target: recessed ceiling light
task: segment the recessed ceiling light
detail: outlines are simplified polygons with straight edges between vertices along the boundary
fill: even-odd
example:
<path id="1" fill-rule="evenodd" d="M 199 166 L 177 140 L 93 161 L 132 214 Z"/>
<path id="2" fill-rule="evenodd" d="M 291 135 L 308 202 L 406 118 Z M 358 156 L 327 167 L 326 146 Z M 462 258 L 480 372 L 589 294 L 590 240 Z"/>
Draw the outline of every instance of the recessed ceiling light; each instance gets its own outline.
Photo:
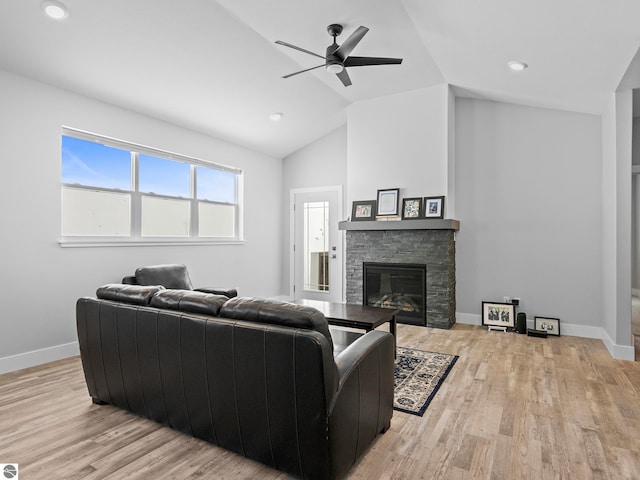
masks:
<path id="1" fill-rule="evenodd" d="M 277 122 L 281 120 L 284 116 L 284 114 L 280 112 L 274 112 L 269 115 L 269 119 L 274 122 Z"/>
<path id="2" fill-rule="evenodd" d="M 50 18 L 57 20 L 62 20 L 67 18 L 69 14 L 67 7 L 63 4 L 57 1 L 53 0 L 46 0 L 41 3 L 41 7 L 45 14 Z"/>
<path id="3" fill-rule="evenodd" d="M 509 68 L 514 71 L 522 71 L 529 67 L 526 63 L 520 61 L 509 61 L 508 64 Z"/>

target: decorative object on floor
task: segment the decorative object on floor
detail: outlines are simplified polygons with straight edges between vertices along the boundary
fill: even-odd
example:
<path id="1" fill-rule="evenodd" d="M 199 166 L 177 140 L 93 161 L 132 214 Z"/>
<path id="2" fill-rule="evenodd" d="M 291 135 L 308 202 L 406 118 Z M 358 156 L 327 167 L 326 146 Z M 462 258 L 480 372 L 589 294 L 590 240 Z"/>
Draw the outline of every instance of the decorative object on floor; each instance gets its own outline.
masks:
<path id="1" fill-rule="evenodd" d="M 351 221 L 370 221 L 375 220 L 376 204 L 376 200 L 369 200 L 365 201 L 353 201 Z"/>
<path id="2" fill-rule="evenodd" d="M 424 218 L 438 218 L 442 219 L 444 214 L 444 206 L 445 196 L 437 196 L 435 197 L 424 197 Z"/>
<path id="3" fill-rule="evenodd" d="M 397 354 L 394 373 L 395 379 L 394 410 L 416 415 L 422 416 L 457 360 L 460 356 L 419 350 L 401 347 L 397 347 Z"/>
<path id="4" fill-rule="evenodd" d="M 333 38 L 333 43 L 327 47 L 325 56 L 323 56 L 292 44 L 278 40 L 274 43 L 276 43 L 325 60 L 325 63 L 290 74 L 283 76 L 283 78 L 287 78 L 312 70 L 323 67 L 324 66 L 329 73 L 335 73 L 345 87 L 350 86 L 352 83 L 346 69 L 348 67 L 382 65 L 401 64 L 403 59 L 397 58 L 375 57 L 362 57 L 350 56 L 351 52 L 358 44 L 369 30 L 367 27 L 360 26 L 340 45 L 337 44 L 336 39 L 343 31 L 343 26 L 339 24 L 332 24 L 327 27 L 328 32 Z"/>
<path id="5" fill-rule="evenodd" d="M 377 216 L 394 215 L 398 215 L 399 199 L 399 188 L 394 188 L 392 189 L 383 189 L 377 191 Z"/>
<path id="6" fill-rule="evenodd" d="M 547 338 L 547 331 L 544 330 L 528 329 L 527 334 L 528 336 L 544 338 Z"/>
<path id="7" fill-rule="evenodd" d="M 489 330 L 498 329 L 502 330 L 506 332 L 506 328 L 515 328 L 515 307 L 512 303 L 492 302 L 482 302 L 482 325 L 487 325 Z"/>
<path id="8" fill-rule="evenodd" d="M 418 219 L 422 218 L 422 199 L 418 197 L 419 198 L 407 198 L 403 199 L 402 216 L 402 220 L 414 219 Z"/>
<path id="9" fill-rule="evenodd" d="M 527 322 L 526 313 L 524 312 L 517 312 L 515 332 L 519 334 L 526 334 L 527 332 Z"/>
<path id="10" fill-rule="evenodd" d="M 549 335 L 560 336 L 560 321 L 558 318 L 540 317 L 536 316 L 534 319 L 534 329 L 544 331 Z"/>

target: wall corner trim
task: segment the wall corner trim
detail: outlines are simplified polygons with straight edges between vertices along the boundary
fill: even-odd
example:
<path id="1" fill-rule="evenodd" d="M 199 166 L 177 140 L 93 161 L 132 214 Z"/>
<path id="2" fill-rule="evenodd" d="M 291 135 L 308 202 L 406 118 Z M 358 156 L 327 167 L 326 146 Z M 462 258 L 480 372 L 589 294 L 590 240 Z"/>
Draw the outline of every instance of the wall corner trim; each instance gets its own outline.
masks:
<path id="1" fill-rule="evenodd" d="M 615 344 L 604 329 L 602 329 L 602 334 L 601 338 L 605 346 L 613 358 L 618 360 L 622 360 L 635 361 L 635 349 L 633 345 L 629 346 Z"/>

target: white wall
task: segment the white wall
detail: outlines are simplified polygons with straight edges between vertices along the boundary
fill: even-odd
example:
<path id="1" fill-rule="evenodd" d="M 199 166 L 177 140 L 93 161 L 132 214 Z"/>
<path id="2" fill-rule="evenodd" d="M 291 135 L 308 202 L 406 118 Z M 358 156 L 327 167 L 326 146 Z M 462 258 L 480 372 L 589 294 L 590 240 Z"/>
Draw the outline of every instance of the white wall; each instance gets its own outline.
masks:
<path id="1" fill-rule="evenodd" d="M 456 104 L 456 168 L 457 216 L 462 226 L 457 236 L 457 310 L 459 314 L 479 316 L 482 301 L 502 301 L 504 296 L 522 298 L 522 309 L 531 321 L 535 315 L 561 318 L 561 332 L 597 337 L 603 317 L 601 166 L 601 122 L 598 116 L 527 107 L 487 101 L 458 98 Z"/>
<path id="2" fill-rule="evenodd" d="M 449 122 L 450 94 L 448 85 L 444 84 L 432 87 L 355 103 L 348 107 L 348 160 L 347 169 L 348 183 L 347 206 L 355 201 L 376 199 L 377 189 L 400 188 L 400 198 L 448 195 L 449 172 L 448 167 L 449 144 L 448 127 Z M 445 200 L 445 217 L 448 217 L 447 204 Z"/>
<path id="3" fill-rule="evenodd" d="M 282 199 L 284 223 L 284 234 L 282 248 L 283 271 L 281 288 L 282 292 L 289 292 L 290 272 L 290 265 L 289 238 L 290 234 L 289 215 L 290 193 L 292 189 L 325 187 L 332 186 L 342 186 L 344 191 L 346 184 L 347 146 L 347 126 L 345 125 L 285 158 L 283 162 L 283 180 Z M 348 211 L 347 207 L 343 201 L 343 211 L 340 218 L 345 219 Z"/>
<path id="4" fill-rule="evenodd" d="M 609 206 L 603 212 L 603 258 L 604 300 L 603 325 L 606 335 L 603 340 L 612 354 L 618 358 L 634 359 L 634 351 L 631 339 L 631 219 L 632 121 L 632 90 L 611 93 L 602 121 L 603 148 L 602 153 L 602 169 L 603 187 L 601 192 L 603 205 Z"/>
<path id="5" fill-rule="evenodd" d="M 75 304 L 77 297 L 94 294 L 96 288 L 105 283 L 116 282 L 139 266 L 173 262 L 187 264 L 195 286 L 217 285 L 237 287 L 242 295 L 273 296 L 280 294 L 281 278 L 282 211 L 278 207 L 281 202 L 282 180 L 282 161 L 159 121 L 20 77 L 0 70 L 0 152 L 1 186 L 0 191 L 2 236 L 0 240 L 0 260 L 3 284 L 0 290 L 0 372 L 10 370 L 72 354 L 76 351 Z M 60 138 L 63 125 L 242 168 L 245 173 L 245 244 L 220 246 L 179 246 L 80 248 L 61 248 L 57 242 L 60 235 L 60 173 L 61 169 Z"/>

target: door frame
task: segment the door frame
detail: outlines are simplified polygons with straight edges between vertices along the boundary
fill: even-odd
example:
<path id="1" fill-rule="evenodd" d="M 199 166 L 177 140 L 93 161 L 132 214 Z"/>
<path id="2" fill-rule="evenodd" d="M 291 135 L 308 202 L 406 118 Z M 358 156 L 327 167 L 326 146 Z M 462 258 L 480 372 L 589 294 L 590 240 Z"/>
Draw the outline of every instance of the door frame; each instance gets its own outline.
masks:
<path id="1" fill-rule="evenodd" d="M 294 207 L 296 194 L 312 193 L 330 191 L 337 193 L 337 219 L 342 218 L 343 214 L 343 185 L 332 185 L 334 186 L 319 187 L 297 188 L 290 189 L 289 213 L 289 295 L 291 299 L 295 298 L 294 288 L 295 280 L 295 254 L 294 250 L 295 238 L 295 212 Z M 340 276 L 340 296 L 341 302 L 345 302 L 345 289 L 344 246 L 343 237 L 338 228 L 338 236 L 336 240 L 336 245 L 340 255 L 341 269 L 342 273 Z"/>

